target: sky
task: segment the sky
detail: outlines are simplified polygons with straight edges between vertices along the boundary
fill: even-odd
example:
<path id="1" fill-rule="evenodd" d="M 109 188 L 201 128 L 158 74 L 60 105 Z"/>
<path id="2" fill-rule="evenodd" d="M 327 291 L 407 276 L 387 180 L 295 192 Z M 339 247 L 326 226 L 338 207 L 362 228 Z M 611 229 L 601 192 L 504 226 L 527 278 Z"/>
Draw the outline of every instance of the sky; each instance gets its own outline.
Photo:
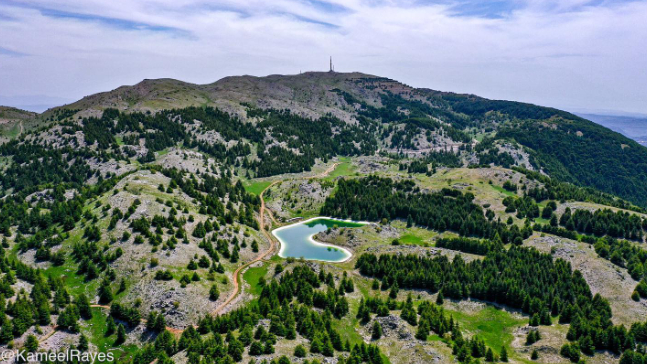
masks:
<path id="1" fill-rule="evenodd" d="M 211 83 L 225 76 L 240 75 L 296 74 L 302 71 L 327 70 L 330 55 L 338 72 L 357 71 L 391 78 L 415 87 L 474 94 L 490 98 L 522 101 L 574 111 L 615 112 L 647 114 L 647 0 L 343 0 L 253 0 L 247 1 L 161 0 L 0 0 L 0 104 L 41 110 L 47 107 L 73 101 L 94 93 L 134 84 L 146 78 L 173 78 L 200 84 Z"/>

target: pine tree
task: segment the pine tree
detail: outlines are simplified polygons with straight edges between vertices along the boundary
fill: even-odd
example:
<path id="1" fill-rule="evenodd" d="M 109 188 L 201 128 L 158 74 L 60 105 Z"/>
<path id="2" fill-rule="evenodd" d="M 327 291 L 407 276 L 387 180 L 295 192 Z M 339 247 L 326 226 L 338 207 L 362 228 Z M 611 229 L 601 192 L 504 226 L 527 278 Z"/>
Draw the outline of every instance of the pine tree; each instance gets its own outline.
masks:
<path id="1" fill-rule="evenodd" d="M 231 257 L 229 257 L 229 261 L 233 263 L 238 263 L 239 256 L 238 253 L 238 249 L 236 249 L 235 246 L 233 250 L 232 248 Z"/>
<path id="2" fill-rule="evenodd" d="M 418 329 L 415 336 L 418 340 L 426 341 L 429 335 L 430 330 L 429 325 L 426 320 L 424 322 L 422 319 L 418 326 Z"/>
<path id="3" fill-rule="evenodd" d="M 506 349 L 504 345 L 501 350 L 500 357 L 500 361 L 504 362 L 508 362 L 508 354 Z"/>
<path id="4" fill-rule="evenodd" d="M 114 346 L 117 346 L 123 344 L 126 340 L 127 336 L 126 335 L 125 327 L 121 324 L 118 324 L 117 329 L 117 337 L 115 341 Z"/>
<path id="5" fill-rule="evenodd" d="M 255 356 L 264 354 L 263 353 L 263 345 L 258 341 L 253 341 L 250 346 L 249 351 L 249 355 Z"/>
<path id="6" fill-rule="evenodd" d="M 13 331 L 11 322 L 6 316 L 0 330 L 0 343 L 5 344 L 12 340 L 13 339 L 13 335 L 12 331 Z"/>
<path id="7" fill-rule="evenodd" d="M 153 329 L 158 332 L 163 332 L 166 328 L 166 324 L 164 316 L 162 313 L 158 314 L 156 318 L 155 323 L 153 326 Z"/>
<path id="8" fill-rule="evenodd" d="M 38 348 L 39 344 L 38 340 L 37 339 L 34 335 L 29 335 L 24 345 L 25 349 L 29 352 L 36 352 Z"/>
<path id="9" fill-rule="evenodd" d="M 551 216 L 550 221 L 550 226 L 557 227 L 558 225 L 558 220 L 557 215 L 553 213 Z"/>
<path id="10" fill-rule="evenodd" d="M 550 314 L 547 309 L 543 309 L 540 314 L 540 324 L 545 326 L 549 326 L 552 325 L 552 320 L 550 316 Z"/>
<path id="11" fill-rule="evenodd" d="M 375 290 L 379 290 L 380 286 L 379 280 L 375 279 L 374 279 L 372 283 L 372 289 Z"/>
<path id="12" fill-rule="evenodd" d="M 106 327 L 106 331 L 104 335 L 105 336 L 107 337 L 112 335 L 115 331 L 116 327 L 114 320 L 111 315 L 107 319 Z"/>
<path id="13" fill-rule="evenodd" d="M 488 348 L 486 354 L 485 358 L 486 362 L 494 362 L 495 360 L 494 354 L 491 348 Z"/>
<path id="14" fill-rule="evenodd" d="M 83 319 L 88 320 L 92 318 L 92 312 L 89 300 L 85 294 L 81 293 L 76 300 L 76 304 L 79 310 L 80 315 Z"/>
<path id="15" fill-rule="evenodd" d="M 197 238 L 204 238 L 206 235 L 206 230 L 202 222 L 199 222 L 193 232 L 193 236 Z"/>
<path id="16" fill-rule="evenodd" d="M 315 336 L 311 342 L 310 351 L 310 352 L 314 354 L 321 353 L 322 348 L 322 344 L 318 336 Z"/>
<path id="17" fill-rule="evenodd" d="M 389 297 L 393 299 L 397 299 L 397 296 L 399 292 L 399 288 L 397 282 L 392 285 L 389 295 Z"/>
<path id="18" fill-rule="evenodd" d="M 530 320 L 529 321 L 529 325 L 535 327 L 539 326 L 540 322 L 540 318 L 538 314 L 536 313 L 532 315 Z"/>
<path id="19" fill-rule="evenodd" d="M 110 282 L 106 279 L 104 279 L 101 284 L 98 291 L 99 301 L 99 303 L 110 303 L 113 299 L 113 295 L 112 290 L 110 286 Z"/>
<path id="20" fill-rule="evenodd" d="M 48 303 L 47 302 L 43 302 L 38 308 L 38 320 L 40 325 L 49 325 L 50 323 L 50 307 Z"/>
<path id="21" fill-rule="evenodd" d="M 67 306 L 63 312 L 58 316 L 57 325 L 61 327 L 62 329 L 67 330 L 71 332 L 79 332 L 79 326 L 78 321 L 80 317 L 78 308 L 73 304 Z"/>
<path id="22" fill-rule="evenodd" d="M 334 354 L 334 348 L 330 339 L 326 334 L 322 347 L 322 354 L 327 357 L 332 357 Z"/>
<path id="23" fill-rule="evenodd" d="M 209 296 L 210 300 L 215 301 L 217 301 L 220 295 L 217 285 L 213 284 L 210 289 L 209 294 Z"/>
<path id="24" fill-rule="evenodd" d="M 124 292 L 125 291 L 127 287 L 125 279 L 122 278 L 120 282 L 120 287 L 119 285 L 118 293 Z"/>
<path id="25" fill-rule="evenodd" d="M 381 324 L 377 321 L 374 321 L 374 323 L 372 329 L 372 338 L 373 340 L 377 340 L 381 338 L 383 332 Z"/>
<path id="26" fill-rule="evenodd" d="M 156 311 L 150 311 L 146 320 L 146 329 L 149 330 L 154 330 L 155 323 L 157 319 L 157 315 L 158 315 Z"/>
<path id="27" fill-rule="evenodd" d="M 79 344 L 77 345 L 77 349 L 80 351 L 87 351 L 89 347 L 88 339 L 87 338 L 85 335 L 81 334 L 79 340 Z"/>

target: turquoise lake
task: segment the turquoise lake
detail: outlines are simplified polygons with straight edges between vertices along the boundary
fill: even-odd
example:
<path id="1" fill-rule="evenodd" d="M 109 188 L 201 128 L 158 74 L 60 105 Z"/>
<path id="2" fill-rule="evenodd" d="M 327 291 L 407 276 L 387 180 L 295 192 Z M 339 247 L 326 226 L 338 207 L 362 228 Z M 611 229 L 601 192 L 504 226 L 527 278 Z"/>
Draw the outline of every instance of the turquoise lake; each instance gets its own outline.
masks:
<path id="1" fill-rule="evenodd" d="M 313 236 L 334 226 L 351 228 L 364 226 L 367 223 L 345 221 L 327 218 L 315 218 L 306 221 L 282 227 L 271 232 L 281 242 L 281 248 L 278 255 L 284 258 L 290 257 L 299 258 L 303 258 L 307 260 L 313 260 L 333 262 L 341 262 L 346 260 L 353 255 L 347 250 L 337 246 L 322 243 L 314 241 Z"/>

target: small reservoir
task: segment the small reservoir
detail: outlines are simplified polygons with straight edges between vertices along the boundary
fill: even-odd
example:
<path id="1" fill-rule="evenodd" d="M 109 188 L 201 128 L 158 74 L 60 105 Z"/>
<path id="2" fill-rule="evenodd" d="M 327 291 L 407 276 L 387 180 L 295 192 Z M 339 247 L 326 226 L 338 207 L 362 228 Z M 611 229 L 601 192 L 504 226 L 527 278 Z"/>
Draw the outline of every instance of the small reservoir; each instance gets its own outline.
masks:
<path id="1" fill-rule="evenodd" d="M 348 260 L 352 255 L 347 249 L 340 247 L 315 241 L 312 237 L 317 233 L 322 232 L 334 226 L 352 228 L 360 227 L 368 224 L 364 222 L 359 222 L 323 217 L 317 217 L 302 222 L 286 226 L 273 230 L 272 233 L 279 241 L 281 245 L 279 253 L 279 256 L 285 258 L 290 257 L 329 262 L 342 262 Z"/>

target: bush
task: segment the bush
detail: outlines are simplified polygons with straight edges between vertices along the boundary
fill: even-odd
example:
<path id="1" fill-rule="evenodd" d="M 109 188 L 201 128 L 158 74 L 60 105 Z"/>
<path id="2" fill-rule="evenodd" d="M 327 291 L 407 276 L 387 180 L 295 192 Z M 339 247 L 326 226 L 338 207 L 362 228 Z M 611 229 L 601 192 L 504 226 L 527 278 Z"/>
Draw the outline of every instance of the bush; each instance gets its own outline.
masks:
<path id="1" fill-rule="evenodd" d="M 298 357 L 299 358 L 304 358 L 306 355 L 306 349 L 301 345 L 297 345 L 294 351 L 294 356 Z"/>

